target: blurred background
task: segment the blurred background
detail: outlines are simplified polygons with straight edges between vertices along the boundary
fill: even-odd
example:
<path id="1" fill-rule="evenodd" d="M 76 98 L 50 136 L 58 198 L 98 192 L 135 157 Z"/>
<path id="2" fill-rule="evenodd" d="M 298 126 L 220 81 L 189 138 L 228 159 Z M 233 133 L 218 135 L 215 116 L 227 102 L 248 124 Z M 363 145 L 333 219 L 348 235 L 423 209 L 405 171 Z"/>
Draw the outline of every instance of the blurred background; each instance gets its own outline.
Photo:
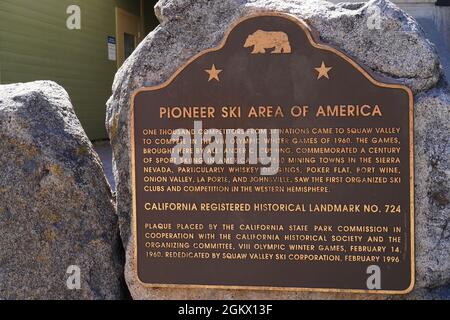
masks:
<path id="1" fill-rule="evenodd" d="M 157 1 L 149 0 L 0 0 L 0 83 L 4 84 L 37 80 L 53 80 L 68 91 L 78 117 L 91 140 L 107 139 L 105 127 L 105 104 L 111 93 L 112 81 L 117 70 L 138 44 L 158 24 L 153 8 Z"/>

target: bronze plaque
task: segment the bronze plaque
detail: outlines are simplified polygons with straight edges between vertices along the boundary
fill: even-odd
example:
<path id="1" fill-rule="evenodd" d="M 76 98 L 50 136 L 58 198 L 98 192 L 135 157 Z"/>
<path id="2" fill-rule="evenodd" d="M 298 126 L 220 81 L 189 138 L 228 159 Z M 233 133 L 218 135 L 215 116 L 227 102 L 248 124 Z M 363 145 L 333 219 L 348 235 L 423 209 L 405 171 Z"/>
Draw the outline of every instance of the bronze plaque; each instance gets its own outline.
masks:
<path id="1" fill-rule="evenodd" d="M 194 287 L 338 291 L 381 293 L 406 293 L 412 290 L 414 282 L 413 181 L 413 98 L 410 89 L 402 85 L 382 82 L 344 54 L 333 48 L 319 43 L 316 36 L 304 22 L 285 14 L 263 14 L 244 18 L 231 28 L 220 45 L 199 53 L 162 85 L 142 88 L 133 94 L 131 119 L 132 173 L 136 270 L 139 281 L 153 287 Z M 252 136 L 225 144 L 233 129 L 253 130 L 261 142 L 252 153 Z M 174 162 L 174 148 L 184 143 L 178 154 L 183 156 L 182 164 Z M 260 156 L 265 151 L 266 161 L 252 162 L 252 155 Z M 217 157 L 214 163 L 201 159 L 208 153 Z M 237 162 L 240 149 L 246 161 Z M 206 132 L 217 134 L 213 140 Z"/>

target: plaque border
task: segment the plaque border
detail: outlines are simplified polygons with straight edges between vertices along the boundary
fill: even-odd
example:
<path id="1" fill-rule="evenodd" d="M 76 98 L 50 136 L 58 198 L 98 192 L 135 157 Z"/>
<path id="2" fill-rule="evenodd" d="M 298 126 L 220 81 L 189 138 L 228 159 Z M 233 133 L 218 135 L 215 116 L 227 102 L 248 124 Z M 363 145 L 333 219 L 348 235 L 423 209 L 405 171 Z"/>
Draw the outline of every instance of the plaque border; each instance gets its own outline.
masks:
<path id="1" fill-rule="evenodd" d="M 319 34 L 313 29 L 303 20 L 291 14 L 271 11 L 266 11 L 260 13 L 245 15 L 232 24 L 224 34 L 222 39 L 217 46 L 202 51 L 196 54 L 180 67 L 165 81 L 158 85 L 142 87 L 136 90 L 131 94 L 130 123 L 131 180 L 132 198 L 132 206 L 133 210 L 132 221 L 133 260 L 132 263 L 133 275 L 140 285 L 147 288 L 196 289 L 248 290 L 267 291 L 315 292 L 328 293 L 339 293 L 372 294 L 376 295 L 389 294 L 401 295 L 410 293 L 414 289 L 415 279 L 415 250 L 414 187 L 414 98 L 412 90 L 408 87 L 402 84 L 393 81 L 380 75 L 375 75 L 355 61 L 351 57 L 334 47 L 324 43 L 320 39 Z M 176 77 L 189 65 L 200 57 L 208 53 L 222 49 L 226 43 L 230 34 L 238 25 L 247 20 L 263 16 L 279 17 L 286 18 L 297 24 L 305 33 L 311 45 L 316 48 L 334 53 L 349 63 L 362 74 L 374 85 L 379 87 L 388 88 L 401 89 L 407 92 L 409 99 L 409 132 L 410 150 L 409 154 L 410 166 L 410 227 L 411 279 L 409 287 L 404 290 L 383 290 L 355 289 L 323 288 L 287 287 L 259 286 L 219 285 L 185 284 L 151 284 L 143 282 L 139 277 L 137 263 L 137 226 L 136 198 L 135 153 L 134 102 L 136 96 L 142 92 L 159 90 L 169 86 Z"/>

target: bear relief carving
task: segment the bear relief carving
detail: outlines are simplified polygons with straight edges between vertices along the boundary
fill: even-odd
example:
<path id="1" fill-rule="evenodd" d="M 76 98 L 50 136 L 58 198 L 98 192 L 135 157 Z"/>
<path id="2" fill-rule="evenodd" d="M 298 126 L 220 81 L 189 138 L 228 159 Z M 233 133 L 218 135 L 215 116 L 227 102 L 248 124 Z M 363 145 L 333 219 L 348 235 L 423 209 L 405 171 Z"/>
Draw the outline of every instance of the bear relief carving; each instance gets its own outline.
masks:
<path id="1" fill-rule="evenodd" d="M 262 54 L 266 53 L 266 49 L 273 49 L 272 54 L 278 54 L 282 53 L 286 54 L 291 53 L 291 47 L 289 41 L 288 35 L 283 32 L 276 32 L 270 31 L 258 30 L 247 37 L 244 46 L 246 48 L 253 46 L 252 54 Z"/>

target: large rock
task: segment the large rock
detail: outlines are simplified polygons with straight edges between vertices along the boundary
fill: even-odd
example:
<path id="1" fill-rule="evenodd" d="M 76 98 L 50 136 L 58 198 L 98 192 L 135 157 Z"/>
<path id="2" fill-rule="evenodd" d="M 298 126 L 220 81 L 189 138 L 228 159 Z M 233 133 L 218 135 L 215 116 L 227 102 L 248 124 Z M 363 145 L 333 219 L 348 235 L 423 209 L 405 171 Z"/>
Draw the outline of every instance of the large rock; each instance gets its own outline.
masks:
<path id="1" fill-rule="evenodd" d="M 310 293 L 218 290 L 149 289 L 141 286 L 135 277 L 134 267 L 133 234 L 130 225 L 132 214 L 132 205 L 130 169 L 130 97 L 132 92 L 142 86 L 153 86 L 163 83 L 181 66 L 200 51 L 217 45 L 231 25 L 243 16 L 256 12 L 275 11 L 289 13 L 304 19 L 319 32 L 322 41 L 337 47 L 379 75 L 400 81 L 412 88 L 416 96 L 415 130 L 416 138 L 416 243 L 417 255 L 416 259 L 417 273 L 416 290 L 409 298 L 435 297 L 441 291 L 432 289 L 450 284 L 449 191 L 450 153 L 448 137 L 449 127 L 449 92 L 442 78 L 440 62 L 433 45 L 425 38 L 421 29 L 413 19 L 387 0 L 374 0 L 367 3 L 334 5 L 328 2 L 317 0 L 306 1 L 284 0 L 227 0 L 219 1 L 197 0 L 161 0 L 154 8 L 161 23 L 139 46 L 117 73 L 113 86 L 113 94 L 108 103 L 106 122 L 114 152 L 114 172 L 117 183 L 117 209 L 122 236 L 126 250 L 126 280 L 133 297 L 139 299 L 186 298 L 190 299 L 217 298 L 366 298 L 369 296 Z M 381 20 L 380 29 L 368 29 L 368 22 L 379 11 Z"/>
<path id="2" fill-rule="evenodd" d="M 415 104 L 415 192 L 416 246 L 417 276 L 416 283 L 417 287 L 432 287 L 450 283 L 450 140 L 450 88 L 446 87 L 440 87 L 418 95 Z"/>
<path id="3" fill-rule="evenodd" d="M 41 81 L 24 84 L 0 85 L 0 299 L 118 299 L 124 297 L 123 266 L 123 256 L 113 198 L 99 159 L 75 114 L 67 93 L 54 82 Z M 66 272 L 70 265 L 79 266 L 81 273 L 81 290 L 69 290 L 65 282 L 69 276 Z"/>

